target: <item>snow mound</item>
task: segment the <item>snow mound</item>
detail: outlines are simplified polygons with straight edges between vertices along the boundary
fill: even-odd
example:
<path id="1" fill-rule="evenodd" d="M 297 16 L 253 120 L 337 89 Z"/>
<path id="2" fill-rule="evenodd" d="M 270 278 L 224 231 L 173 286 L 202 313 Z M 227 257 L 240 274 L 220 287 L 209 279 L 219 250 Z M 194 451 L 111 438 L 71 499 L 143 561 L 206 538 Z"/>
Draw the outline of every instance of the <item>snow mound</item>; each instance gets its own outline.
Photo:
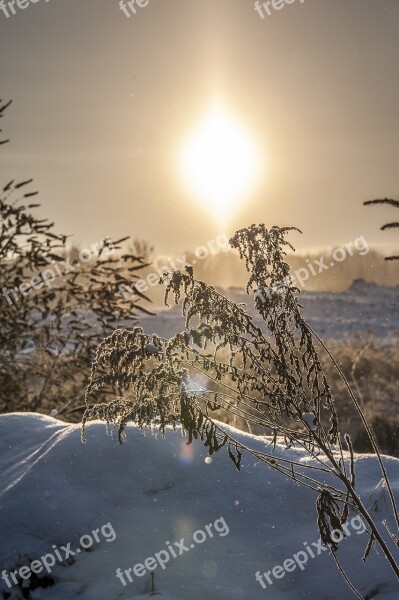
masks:
<path id="1" fill-rule="evenodd" d="M 145 436 L 134 426 L 128 427 L 126 443 L 119 445 L 117 438 L 107 435 L 103 424 L 95 422 L 88 426 L 86 446 L 80 442 L 80 427 L 32 413 L 0 415 L 1 467 L 0 505 L 1 569 L 9 573 L 43 556 L 69 546 L 76 553 L 65 562 L 56 561 L 46 579 L 42 574 L 26 580 L 23 589 L 0 580 L 3 597 L 54 600 L 130 600 L 149 597 L 153 569 L 155 589 L 164 600 L 257 600 L 263 598 L 291 600 L 351 600 L 354 596 L 343 581 L 327 551 L 307 560 L 305 565 L 272 580 L 265 590 L 255 578 L 255 573 L 270 571 L 319 538 L 316 526 L 314 493 L 294 484 L 249 456 L 243 456 L 243 469 L 238 473 L 223 450 L 206 463 L 207 451 L 199 441 L 188 447 L 179 432 L 168 431 L 165 439 Z M 365 567 L 360 559 L 368 540 L 353 529 L 351 535 L 340 543 L 338 555 L 359 591 L 379 600 L 398 600 L 399 589 L 383 557 L 372 551 Z M 362 498 L 368 498 L 370 509 L 379 496 L 380 473 L 374 457 L 357 456 L 358 490 Z M 167 549 L 169 545 L 175 549 L 176 557 L 170 557 L 164 568 L 151 566 L 139 575 L 130 571 L 133 581 L 124 583 L 115 575 L 118 568 L 124 571 Z M 386 457 L 386 465 L 393 478 L 395 490 L 399 490 L 399 460 Z M 270 440 L 234 432 L 240 439 L 261 450 Z M 84 551 L 82 539 L 95 531 L 100 540 Z M 283 455 L 301 461 L 307 460 L 301 449 L 285 450 Z M 386 508 L 382 499 L 378 504 L 377 520 L 383 521 Z M 192 537 L 200 529 L 204 535 Z"/>

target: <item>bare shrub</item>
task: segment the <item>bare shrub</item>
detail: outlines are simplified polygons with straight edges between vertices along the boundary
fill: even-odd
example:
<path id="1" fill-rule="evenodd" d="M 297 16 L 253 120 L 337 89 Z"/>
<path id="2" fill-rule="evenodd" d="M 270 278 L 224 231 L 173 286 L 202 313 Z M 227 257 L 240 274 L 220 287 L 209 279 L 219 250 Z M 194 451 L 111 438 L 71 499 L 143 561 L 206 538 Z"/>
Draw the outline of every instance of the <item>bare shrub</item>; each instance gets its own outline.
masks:
<path id="1" fill-rule="evenodd" d="M 399 208 L 399 201 L 393 199 L 387 198 L 382 199 L 377 199 L 369 201 L 364 202 L 364 205 L 387 205 L 391 206 L 395 208 Z M 382 231 L 392 229 L 399 228 L 399 222 L 391 222 L 382 226 L 381 229 Z M 399 260 L 399 255 L 393 255 L 395 256 L 390 256 L 384 259 L 390 261 L 395 260 Z"/>
<path id="2" fill-rule="evenodd" d="M 40 205 L 31 203 L 37 192 L 30 191 L 31 180 L 20 182 L 10 181 L 0 192 L 0 411 L 38 411 L 47 412 L 55 408 L 64 412 L 82 403 L 81 394 L 87 382 L 96 348 L 102 338 L 120 324 L 135 321 L 136 309 L 147 310 L 137 304 L 124 302 L 117 289 L 119 284 L 135 282 L 136 272 L 145 266 L 145 261 L 139 257 L 118 252 L 127 238 L 113 241 L 107 238 L 99 245 L 98 250 L 91 260 L 77 266 L 77 250 L 67 248 L 67 236 L 55 232 L 53 222 L 34 216 L 34 210 Z M 62 275 L 47 286 L 43 281 L 39 289 L 40 275 L 47 270 L 57 271 L 58 266 Z M 38 278 L 36 290 L 29 285 L 33 277 Z M 9 103 L 0 108 L 1 114 Z M 139 291 L 137 295 L 147 299 Z M 68 268 L 64 267 L 67 256 Z"/>
<path id="3" fill-rule="evenodd" d="M 356 392 L 361 407 L 373 431 L 381 452 L 399 457 L 399 374 L 398 370 L 399 356 L 399 342 L 395 339 L 381 340 L 371 336 L 365 339 L 363 335 L 345 337 L 341 340 L 329 340 L 328 344 L 342 370 Z M 345 430 L 350 432 L 352 438 L 355 451 L 362 452 L 372 452 L 372 446 L 363 426 L 359 415 L 352 403 L 348 401 L 347 389 L 339 374 L 329 360 L 323 360 L 325 372 L 332 389 L 342 426 Z"/>

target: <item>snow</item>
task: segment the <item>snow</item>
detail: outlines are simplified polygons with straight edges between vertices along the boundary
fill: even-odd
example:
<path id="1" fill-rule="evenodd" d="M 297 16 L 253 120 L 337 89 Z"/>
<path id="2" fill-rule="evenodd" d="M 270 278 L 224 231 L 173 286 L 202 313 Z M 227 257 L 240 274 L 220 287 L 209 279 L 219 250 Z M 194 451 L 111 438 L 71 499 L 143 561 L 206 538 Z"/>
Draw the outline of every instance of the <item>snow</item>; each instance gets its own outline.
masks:
<path id="1" fill-rule="evenodd" d="M 114 540 L 102 538 L 87 552 L 82 551 L 70 564 L 57 564 L 52 568 L 53 586 L 31 590 L 31 600 L 130 600 L 150 597 L 150 572 L 124 587 L 116 576 L 116 568 L 127 569 L 166 549 L 166 542 L 191 541 L 194 532 L 222 518 L 230 531 L 225 535 L 215 534 L 167 563 L 165 569 L 155 568 L 155 585 L 164 600 L 256 600 L 264 598 L 291 600 L 349 600 L 354 597 L 341 578 L 327 551 L 309 560 L 303 570 L 297 568 L 263 589 L 255 579 L 255 573 L 269 571 L 319 538 L 315 520 L 315 494 L 294 484 L 249 456 L 243 456 L 243 468 L 239 474 L 224 450 L 212 456 L 212 463 L 205 462 L 207 452 L 200 441 L 187 446 L 179 432 L 168 431 L 165 439 L 142 435 L 134 425 L 128 427 L 126 442 L 121 446 L 115 436 L 107 435 L 105 425 L 97 422 L 88 425 L 86 446 L 80 442 L 80 426 L 62 423 L 53 418 L 31 413 L 0 415 L 0 491 L 1 570 L 14 570 L 70 542 L 72 549 L 77 549 L 80 537 L 109 523 L 116 536 Z M 339 545 L 338 555 L 357 588 L 370 599 L 398 600 L 399 588 L 384 558 L 373 549 L 365 567 L 360 559 L 367 542 L 366 535 L 353 533 Z M 356 456 L 359 494 L 368 501 L 369 510 L 382 491 L 378 486 L 381 476 L 376 460 L 370 455 Z M 395 493 L 399 495 L 399 460 L 386 457 L 385 462 L 394 484 Z M 262 450 L 270 440 L 233 431 L 245 443 Z M 308 461 L 300 449 L 284 450 L 277 445 L 276 453 L 304 462 Z M 10 599 L 22 598 L 20 587 L 10 589 L 0 580 L 2 590 L 11 594 Z M 379 501 L 378 523 L 386 517 L 386 504 Z"/>
<path id="2" fill-rule="evenodd" d="M 317 417 L 314 413 L 303 413 L 302 416 L 303 421 L 304 421 L 309 429 L 313 431 L 318 429 L 319 423 Z"/>
<path id="3" fill-rule="evenodd" d="M 370 333 L 379 338 L 388 338 L 399 334 L 399 287 L 391 288 L 381 286 L 356 279 L 346 292 L 318 292 L 303 290 L 300 295 L 300 303 L 303 307 L 303 313 L 305 318 L 316 332 L 324 338 L 330 338 L 341 339 L 345 334 Z M 181 315 L 181 307 L 177 306 L 167 310 L 163 309 L 154 317 L 143 315 L 139 321 L 147 333 L 156 333 L 161 336 L 170 337 L 184 329 L 184 319 Z M 263 325 L 254 306 L 252 298 L 242 288 L 230 288 L 220 291 L 238 303 L 247 303 L 249 313 L 253 315 L 258 325 Z"/>

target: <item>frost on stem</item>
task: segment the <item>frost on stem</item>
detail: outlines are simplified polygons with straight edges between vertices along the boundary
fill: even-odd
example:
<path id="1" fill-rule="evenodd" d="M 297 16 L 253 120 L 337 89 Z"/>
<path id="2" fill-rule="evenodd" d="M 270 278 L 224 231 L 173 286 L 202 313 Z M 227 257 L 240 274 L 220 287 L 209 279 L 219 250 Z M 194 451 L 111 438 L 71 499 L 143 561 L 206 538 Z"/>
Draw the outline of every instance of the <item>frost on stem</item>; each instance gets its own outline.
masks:
<path id="1" fill-rule="evenodd" d="M 289 280 L 289 266 L 283 261 L 286 234 L 290 229 L 273 228 L 269 231 L 261 224 L 237 232 L 230 242 L 244 260 L 250 275 L 246 291 L 272 288 L 280 290 L 270 303 L 257 293 L 254 298 L 255 304 L 265 323 L 264 331 L 256 326 L 243 307 L 229 300 L 204 282 L 195 280 L 192 268 L 188 267 L 185 273 L 173 270 L 166 279 L 165 304 L 172 298 L 176 304 L 182 299 L 182 309 L 186 319 L 186 330 L 168 340 L 146 335 L 140 328 L 116 331 L 99 346 L 86 396 L 88 400 L 94 392 L 111 385 L 118 387 L 122 392 L 129 390 L 129 398 L 118 398 L 113 402 L 88 408 L 84 421 L 97 416 L 117 424 L 121 436 L 128 421 L 135 421 L 143 428 L 159 427 L 164 434 L 165 425 L 181 423 L 184 434 L 205 435 L 203 428 L 211 427 L 210 413 L 214 405 L 263 425 L 276 436 L 282 435 L 287 446 L 298 439 L 313 449 L 315 441 L 309 430 L 300 427 L 303 414 L 314 414 L 317 421 L 323 411 L 329 417 L 329 429 L 324 434 L 326 442 L 333 444 L 337 441 L 337 420 L 330 390 L 323 373 L 321 363 L 312 342 L 312 337 L 301 315 L 297 299 L 297 288 L 279 283 Z M 192 386 L 186 385 L 193 373 L 200 373 L 208 380 L 201 403 Z M 219 447 L 217 427 L 212 441 L 208 441 L 210 452 Z"/>

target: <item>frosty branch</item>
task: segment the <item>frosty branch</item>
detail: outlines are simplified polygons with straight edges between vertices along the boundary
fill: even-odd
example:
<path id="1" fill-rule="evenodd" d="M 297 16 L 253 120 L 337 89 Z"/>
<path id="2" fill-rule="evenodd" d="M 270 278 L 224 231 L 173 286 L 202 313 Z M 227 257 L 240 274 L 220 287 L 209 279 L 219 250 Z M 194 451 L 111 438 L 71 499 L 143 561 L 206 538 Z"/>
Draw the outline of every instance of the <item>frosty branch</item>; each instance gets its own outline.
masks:
<path id="1" fill-rule="evenodd" d="M 87 409 L 83 419 L 83 440 L 87 421 L 97 417 L 117 427 L 121 442 L 128 422 L 135 422 L 142 430 L 159 431 L 164 435 L 168 426 L 179 426 L 188 443 L 200 438 L 211 454 L 225 447 L 236 468 L 240 470 L 243 452 L 247 452 L 295 482 L 317 492 L 318 525 L 323 543 L 329 545 L 340 568 L 336 555 L 337 545 L 331 535 L 334 530 L 342 531 L 351 507 L 361 514 L 368 527 L 369 540 L 364 557 L 365 561 L 374 543 L 378 544 L 399 579 L 399 567 L 390 547 L 356 491 L 355 460 L 350 436 L 341 432 L 330 387 L 326 379 L 317 346 L 325 347 L 303 318 L 299 301 L 299 289 L 290 284 L 289 266 L 285 261 L 286 248 L 294 249 L 285 237 L 296 228 L 267 228 L 263 225 L 252 225 L 237 232 L 229 242 L 245 262 L 249 277 L 247 289 L 263 322 L 262 328 L 258 327 L 243 305 L 235 303 L 204 282 L 195 280 L 192 267 L 187 267 L 185 273 L 175 270 L 164 277 L 166 305 L 171 295 L 176 303 L 182 302 L 182 309 L 186 319 L 186 330 L 169 339 L 146 335 L 141 328 L 118 330 L 104 340 L 98 348 L 86 394 Z M 270 450 L 260 452 L 237 440 L 219 419 L 227 414 L 241 416 L 271 436 Z M 348 384 L 352 400 L 360 413 L 378 458 L 391 503 L 392 515 L 399 524 L 397 507 L 381 455 L 376 442 L 358 403 Z M 314 462 L 307 466 L 274 454 L 277 442 L 287 448 L 295 444 L 303 448 Z M 91 404 L 91 396 L 110 390 L 119 389 L 117 398 L 110 402 Z M 397 541 L 397 536 L 388 532 L 389 541 Z M 199 373 L 201 384 L 195 383 Z"/>

